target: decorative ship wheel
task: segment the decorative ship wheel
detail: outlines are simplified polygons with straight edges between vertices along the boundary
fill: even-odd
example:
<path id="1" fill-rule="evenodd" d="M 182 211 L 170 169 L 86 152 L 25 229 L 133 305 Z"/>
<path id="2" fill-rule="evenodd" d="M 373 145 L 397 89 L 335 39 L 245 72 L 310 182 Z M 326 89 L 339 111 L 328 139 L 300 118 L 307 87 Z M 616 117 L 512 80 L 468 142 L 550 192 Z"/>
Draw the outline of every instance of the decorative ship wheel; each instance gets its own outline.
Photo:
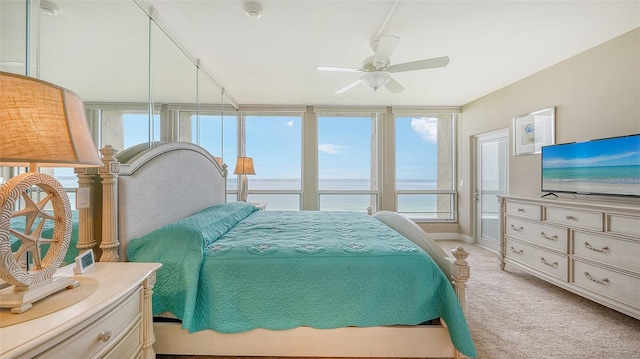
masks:
<path id="1" fill-rule="evenodd" d="M 30 172 L 12 178 L 0 188 L 0 259 L 4 265 L 0 267 L 0 278 L 8 283 L 0 292 L 0 307 L 11 308 L 13 313 L 21 313 L 31 308 L 34 302 L 60 290 L 78 286 L 79 282 L 63 277 L 54 277 L 54 274 L 64 259 L 69 245 L 72 227 L 70 206 L 66 192 L 55 178 L 44 173 Z M 11 217 L 25 217 L 24 233 L 10 228 Z M 46 221 L 52 221 L 54 225 L 53 235 L 51 239 L 40 237 Z M 46 194 L 43 200 L 35 202 L 29 194 L 36 186 Z M 12 248 L 10 238 L 12 234 L 21 242 L 15 253 Z M 22 209 L 15 211 L 16 204 L 21 197 L 25 204 Z M 50 245 L 44 256 L 41 246 L 45 244 Z M 27 252 L 32 259 L 28 261 L 22 259 Z M 53 211 L 44 209 L 53 207 Z"/>

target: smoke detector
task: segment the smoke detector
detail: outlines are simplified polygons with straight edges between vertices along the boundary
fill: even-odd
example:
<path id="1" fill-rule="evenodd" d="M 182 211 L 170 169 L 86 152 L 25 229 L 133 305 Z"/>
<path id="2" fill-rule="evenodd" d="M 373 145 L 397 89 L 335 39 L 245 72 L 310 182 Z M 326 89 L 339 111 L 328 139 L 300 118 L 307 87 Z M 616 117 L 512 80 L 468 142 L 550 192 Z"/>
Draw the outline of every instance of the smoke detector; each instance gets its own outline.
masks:
<path id="1" fill-rule="evenodd" d="M 54 3 L 52 1 L 46 0 L 41 0 L 40 3 L 40 7 L 42 11 L 46 14 L 56 16 L 54 15 L 58 15 L 62 14 L 62 10 Z"/>
<path id="2" fill-rule="evenodd" d="M 262 8 L 258 3 L 254 2 L 247 2 L 244 7 L 246 15 L 254 19 L 261 17 L 262 13 Z"/>

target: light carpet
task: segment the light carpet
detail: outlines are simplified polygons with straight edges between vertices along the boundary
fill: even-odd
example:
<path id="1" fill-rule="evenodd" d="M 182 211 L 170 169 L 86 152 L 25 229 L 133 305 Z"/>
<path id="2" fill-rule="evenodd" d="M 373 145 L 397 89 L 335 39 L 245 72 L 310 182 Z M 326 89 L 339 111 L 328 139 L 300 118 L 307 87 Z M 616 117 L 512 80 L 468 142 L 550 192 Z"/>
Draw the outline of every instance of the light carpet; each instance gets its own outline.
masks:
<path id="1" fill-rule="evenodd" d="M 471 276 L 467 290 L 467 319 L 478 353 L 478 359 L 540 359 L 544 358 L 563 359 L 640 359 L 640 321 L 557 287 L 509 265 L 502 271 L 499 267 L 497 254 L 478 246 L 454 241 L 440 241 L 441 246 L 448 252 L 460 244 L 471 254 L 468 259 L 471 269 Z M 158 355 L 157 359 L 249 359 L 242 357 L 179 356 Z"/>

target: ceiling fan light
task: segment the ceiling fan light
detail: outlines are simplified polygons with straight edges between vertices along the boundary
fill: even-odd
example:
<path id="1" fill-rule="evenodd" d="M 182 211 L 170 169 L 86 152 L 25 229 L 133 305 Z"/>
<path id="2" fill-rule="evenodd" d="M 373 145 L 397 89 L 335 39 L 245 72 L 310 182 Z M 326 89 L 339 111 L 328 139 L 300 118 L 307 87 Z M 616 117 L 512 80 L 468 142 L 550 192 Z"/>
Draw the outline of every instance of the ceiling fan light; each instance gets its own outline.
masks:
<path id="1" fill-rule="evenodd" d="M 382 87 L 389 81 L 390 77 L 389 73 L 380 71 L 371 72 L 362 77 L 362 81 L 367 87 L 375 91 L 379 88 Z"/>

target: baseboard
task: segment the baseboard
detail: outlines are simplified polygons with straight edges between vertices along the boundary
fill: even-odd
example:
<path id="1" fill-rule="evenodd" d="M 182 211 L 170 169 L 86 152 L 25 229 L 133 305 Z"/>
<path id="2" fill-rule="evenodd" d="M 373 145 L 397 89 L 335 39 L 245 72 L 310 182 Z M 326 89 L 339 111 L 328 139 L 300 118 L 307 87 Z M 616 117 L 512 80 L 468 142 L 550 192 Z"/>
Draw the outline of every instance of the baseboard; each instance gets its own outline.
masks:
<path id="1" fill-rule="evenodd" d="M 433 239 L 437 241 L 450 240 L 456 240 L 461 241 L 468 244 L 472 244 L 475 243 L 473 237 L 466 235 L 458 233 L 429 233 L 429 236 Z"/>

